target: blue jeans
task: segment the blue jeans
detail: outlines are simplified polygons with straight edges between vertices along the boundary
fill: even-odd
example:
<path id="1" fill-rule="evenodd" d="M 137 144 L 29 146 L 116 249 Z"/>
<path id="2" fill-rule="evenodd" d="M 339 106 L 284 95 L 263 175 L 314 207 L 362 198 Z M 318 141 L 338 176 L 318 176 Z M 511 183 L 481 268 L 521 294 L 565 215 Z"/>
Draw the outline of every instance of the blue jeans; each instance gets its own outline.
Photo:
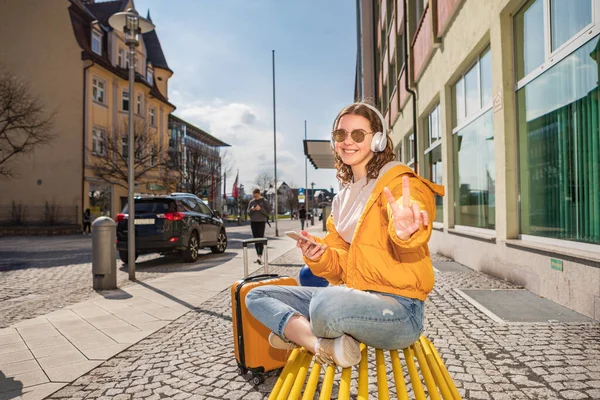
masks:
<path id="1" fill-rule="evenodd" d="M 347 334 L 371 347 L 391 350 L 406 348 L 418 339 L 423 328 L 423 318 L 424 306 L 423 301 L 390 294 L 352 289 L 343 286 L 313 287 L 267 285 L 253 289 L 247 294 L 246 303 L 249 313 L 283 339 L 286 325 L 293 315 L 302 315 L 310 321 L 312 331 L 317 337 L 334 338 Z"/>

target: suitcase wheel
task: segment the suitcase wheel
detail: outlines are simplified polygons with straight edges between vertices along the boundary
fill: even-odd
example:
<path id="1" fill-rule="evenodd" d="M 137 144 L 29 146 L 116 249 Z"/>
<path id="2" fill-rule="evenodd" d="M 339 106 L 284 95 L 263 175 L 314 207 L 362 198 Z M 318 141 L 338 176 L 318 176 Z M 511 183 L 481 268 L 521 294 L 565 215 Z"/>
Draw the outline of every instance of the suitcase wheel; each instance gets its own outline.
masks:
<path id="1" fill-rule="evenodd" d="M 264 382 L 265 379 L 263 375 L 253 375 L 252 380 L 253 385 L 257 386 Z"/>
<path id="2" fill-rule="evenodd" d="M 241 366 L 239 366 L 238 369 L 239 374 L 242 375 L 246 375 L 248 373 L 248 369 L 245 368 Z"/>

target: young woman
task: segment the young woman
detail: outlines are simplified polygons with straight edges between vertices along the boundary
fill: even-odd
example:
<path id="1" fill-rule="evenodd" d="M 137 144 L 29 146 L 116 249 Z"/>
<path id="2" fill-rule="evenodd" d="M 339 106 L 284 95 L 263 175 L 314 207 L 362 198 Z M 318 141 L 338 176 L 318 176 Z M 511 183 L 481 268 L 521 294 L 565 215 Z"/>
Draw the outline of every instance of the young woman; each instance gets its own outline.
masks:
<path id="1" fill-rule="evenodd" d="M 435 218 L 434 194 L 443 195 L 443 188 L 419 177 L 409 167 L 394 161 L 393 144 L 387 133 L 385 119 L 374 107 L 364 103 L 356 103 L 343 108 L 334 121 L 331 141 L 337 169 L 337 176 L 344 188 L 333 199 L 331 215 L 327 222 L 327 235 L 323 238 L 314 238 L 302 230 L 302 235 L 315 239 L 317 246 L 302 239 L 297 242 L 306 263 L 314 274 L 325 278 L 333 285 L 325 288 L 305 287 L 264 286 L 250 291 L 245 301 L 252 315 L 272 330 L 269 340 L 273 347 L 287 349 L 300 345 L 314 352 L 316 361 L 322 364 L 336 364 L 346 368 L 360 362 L 360 342 L 381 349 L 402 349 L 417 340 L 423 328 L 424 301 L 433 287 L 434 275 L 427 243 L 431 234 L 430 220 Z"/>

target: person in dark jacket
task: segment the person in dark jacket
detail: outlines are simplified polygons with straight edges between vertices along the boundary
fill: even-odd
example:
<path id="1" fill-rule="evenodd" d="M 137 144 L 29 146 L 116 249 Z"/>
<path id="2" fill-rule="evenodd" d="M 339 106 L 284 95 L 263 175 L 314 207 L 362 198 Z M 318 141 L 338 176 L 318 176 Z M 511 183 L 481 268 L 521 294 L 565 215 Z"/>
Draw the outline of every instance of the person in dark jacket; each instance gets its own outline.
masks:
<path id="1" fill-rule="evenodd" d="M 91 213 L 89 208 L 88 207 L 83 214 L 83 235 L 91 235 Z"/>
<path id="2" fill-rule="evenodd" d="M 305 205 L 302 205 L 298 213 L 301 224 L 301 228 L 303 231 L 305 227 L 306 217 L 306 210 L 304 206 Z"/>
<path id="3" fill-rule="evenodd" d="M 264 237 L 265 227 L 270 214 L 270 207 L 267 201 L 261 195 L 260 189 L 256 188 L 253 192 L 254 199 L 249 202 L 248 207 L 248 214 L 251 220 L 251 229 L 254 238 L 260 238 Z M 263 261 L 262 258 L 264 245 L 260 243 L 256 243 L 255 246 L 258 258 L 256 261 L 261 266 Z"/>

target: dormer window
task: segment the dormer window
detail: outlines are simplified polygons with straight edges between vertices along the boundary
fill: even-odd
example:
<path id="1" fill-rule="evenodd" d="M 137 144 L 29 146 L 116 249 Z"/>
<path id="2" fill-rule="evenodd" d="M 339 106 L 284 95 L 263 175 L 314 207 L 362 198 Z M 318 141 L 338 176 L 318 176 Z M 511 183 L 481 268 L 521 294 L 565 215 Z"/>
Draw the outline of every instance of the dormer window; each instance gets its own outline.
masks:
<path id="1" fill-rule="evenodd" d="M 126 68 L 128 67 L 127 56 L 124 48 L 119 48 L 118 52 L 118 56 L 117 65 L 122 68 Z"/>
<path id="2" fill-rule="evenodd" d="M 147 70 L 147 82 L 151 85 L 153 85 L 153 69 L 151 65 L 148 65 Z"/>
<path id="3" fill-rule="evenodd" d="M 102 45 L 101 47 L 102 39 L 102 34 L 95 30 L 92 30 L 91 44 L 91 48 L 93 52 L 99 55 L 102 55 Z"/>

